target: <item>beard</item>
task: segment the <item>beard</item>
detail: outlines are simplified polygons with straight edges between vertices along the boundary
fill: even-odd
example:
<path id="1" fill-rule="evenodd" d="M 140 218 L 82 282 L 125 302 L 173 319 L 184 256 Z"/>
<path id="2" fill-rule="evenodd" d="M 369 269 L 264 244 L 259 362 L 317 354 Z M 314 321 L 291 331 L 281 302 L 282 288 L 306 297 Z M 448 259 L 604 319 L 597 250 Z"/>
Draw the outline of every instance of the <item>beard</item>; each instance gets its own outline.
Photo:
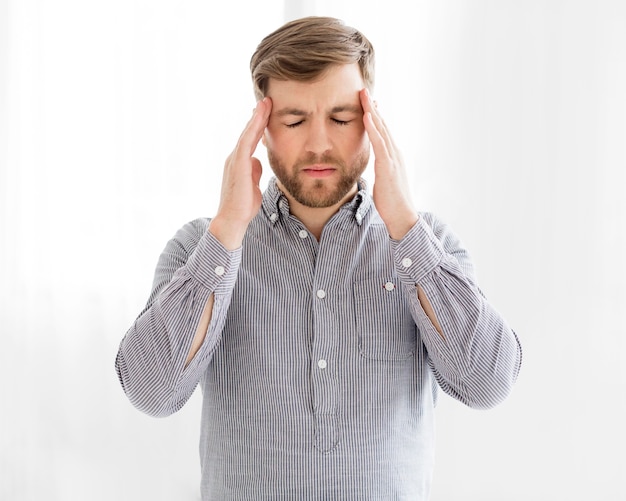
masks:
<path id="1" fill-rule="evenodd" d="M 341 202 L 354 187 L 363 173 L 369 161 L 369 147 L 363 149 L 358 155 L 353 163 L 349 165 L 329 154 L 319 156 L 312 154 L 298 161 L 290 170 L 271 149 L 267 148 L 268 160 L 273 171 L 281 185 L 297 202 L 304 206 L 312 208 L 323 208 L 330 207 Z M 331 165 L 336 168 L 339 175 L 339 181 L 329 179 L 314 179 L 305 187 L 301 173 L 302 169 L 312 164 L 324 164 Z"/>

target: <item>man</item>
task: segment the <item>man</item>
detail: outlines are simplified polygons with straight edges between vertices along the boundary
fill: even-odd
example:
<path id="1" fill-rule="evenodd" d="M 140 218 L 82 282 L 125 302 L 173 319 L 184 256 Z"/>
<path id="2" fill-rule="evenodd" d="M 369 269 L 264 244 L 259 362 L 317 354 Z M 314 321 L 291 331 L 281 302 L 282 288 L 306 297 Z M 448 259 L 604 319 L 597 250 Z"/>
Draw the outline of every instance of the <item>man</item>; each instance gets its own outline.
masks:
<path id="1" fill-rule="evenodd" d="M 401 156 L 370 94 L 374 81 L 373 47 L 361 33 L 334 19 L 313 17 L 287 23 L 262 41 L 250 62 L 258 105 L 225 164 L 219 208 L 213 219 L 198 219 L 184 226 L 167 245 L 157 267 L 153 289 L 147 305 L 121 343 L 116 366 L 124 390 L 135 407 L 151 415 L 166 416 L 181 409 L 199 382 L 203 392 L 201 439 L 202 500 L 253 499 L 427 499 L 433 466 L 433 417 L 437 386 L 470 407 L 487 408 L 505 399 L 515 381 L 522 357 L 516 336 L 480 293 L 467 253 L 447 227 L 430 214 L 417 212 L 409 196 Z M 263 194 L 259 188 L 262 166 L 252 155 L 262 140 L 275 176 Z M 375 180 L 371 197 L 361 180 L 372 146 Z"/>

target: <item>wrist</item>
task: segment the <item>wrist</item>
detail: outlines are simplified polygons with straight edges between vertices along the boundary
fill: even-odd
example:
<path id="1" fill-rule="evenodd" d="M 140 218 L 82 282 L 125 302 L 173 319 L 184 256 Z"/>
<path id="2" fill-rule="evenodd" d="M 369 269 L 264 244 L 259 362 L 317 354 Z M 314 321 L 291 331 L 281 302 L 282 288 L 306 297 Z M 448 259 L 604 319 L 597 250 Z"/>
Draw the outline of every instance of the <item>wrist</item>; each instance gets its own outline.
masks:
<path id="1" fill-rule="evenodd" d="M 402 240 L 415 225 L 419 219 L 419 214 L 412 212 L 401 218 L 393 219 L 395 220 L 389 222 L 385 221 L 388 233 L 391 239 L 396 240 Z"/>
<path id="2" fill-rule="evenodd" d="M 247 229 L 247 224 L 231 221 L 217 214 L 210 222 L 208 230 L 224 247 L 226 249 L 230 251 L 238 249 L 242 245 L 244 236 Z"/>

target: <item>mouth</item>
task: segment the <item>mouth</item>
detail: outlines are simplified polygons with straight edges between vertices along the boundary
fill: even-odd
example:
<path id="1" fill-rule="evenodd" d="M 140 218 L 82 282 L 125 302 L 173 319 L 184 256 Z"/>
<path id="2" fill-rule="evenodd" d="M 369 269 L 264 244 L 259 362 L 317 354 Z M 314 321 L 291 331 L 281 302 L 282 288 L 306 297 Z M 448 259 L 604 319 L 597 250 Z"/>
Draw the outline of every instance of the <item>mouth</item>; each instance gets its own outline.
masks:
<path id="1" fill-rule="evenodd" d="M 336 168 L 330 165 L 312 165 L 307 167 L 301 170 L 307 175 L 314 178 L 322 178 L 331 176 L 336 170 Z"/>

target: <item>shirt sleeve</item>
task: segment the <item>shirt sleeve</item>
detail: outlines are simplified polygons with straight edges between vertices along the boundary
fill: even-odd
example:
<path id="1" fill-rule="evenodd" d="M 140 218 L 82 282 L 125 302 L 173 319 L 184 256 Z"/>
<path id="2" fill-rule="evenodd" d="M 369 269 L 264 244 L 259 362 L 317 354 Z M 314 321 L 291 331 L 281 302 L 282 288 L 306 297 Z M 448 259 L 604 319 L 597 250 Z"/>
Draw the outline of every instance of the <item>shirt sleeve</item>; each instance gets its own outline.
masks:
<path id="1" fill-rule="evenodd" d="M 502 317 L 488 302 L 475 282 L 473 267 L 467 251 L 462 247 L 458 238 L 431 214 L 426 213 L 421 215 L 417 223 L 402 240 L 392 242 L 396 270 L 409 299 L 411 311 L 429 355 L 429 362 L 439 385 L 445 392 L 469 406 L 476 408 L 490 408 L 501 402 L 510 392 L 520 369 L 522 354 L 518 338 Z M 443 337 L 436 329 L 420 304 L 417 293 L 417 285 L 423 290 L 431 305 L 443 332 Z"/>
<path id="2" fill-rule="evenodd" d="M 158 261 L 151 294 L 147 304 L 126 334 L 120 345 L 115 365 L 123 389 L 134 406 L 147 414 L 160 417 L 169 415 L 181 409 L 193 392 L 208 365 L 219 342 L 241 258 L 241 249 L 231 252 L 227 251 L 213 235 L 207 231 L 209 220 L 200 219 L 184 225 L 167 244 Z M 212 316 L 204 342 L 195 356 L 185 368 L 185 364 L 204 308 L 212 293 L 214 296 Z"/>

